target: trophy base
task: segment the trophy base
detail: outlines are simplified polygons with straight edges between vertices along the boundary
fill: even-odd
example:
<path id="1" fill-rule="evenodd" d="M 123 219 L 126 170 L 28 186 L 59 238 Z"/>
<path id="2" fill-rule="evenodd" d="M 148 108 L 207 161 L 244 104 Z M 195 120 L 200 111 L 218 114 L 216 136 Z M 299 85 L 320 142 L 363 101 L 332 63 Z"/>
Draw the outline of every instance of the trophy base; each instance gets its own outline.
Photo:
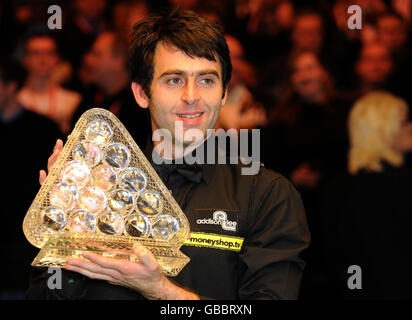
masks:
<path id="1" fill-rule="evenodd" d="M 60 235 L 49 239 L 35 258 L 31 265 L 35 267 L 65 267 L 67 258 L 74 257 L 79 257 L 85 259 L 82 254 L 86 252 L 92 252 L 103 256 L 131 261 L 138 261 L 138 259 L 133 253 L 133 244 L 142 244 L 150 250 L 157 260 L 163 269 L 165 274 L 169 276 L 177 276 L 182 269 L 191 260 L 176 248 L 168 246 L 166 240 L 165 242 L 154 240 L 139 239 L 139 241 L 129 238 L 115 236 L 97 235 L 68 235 Z"/>

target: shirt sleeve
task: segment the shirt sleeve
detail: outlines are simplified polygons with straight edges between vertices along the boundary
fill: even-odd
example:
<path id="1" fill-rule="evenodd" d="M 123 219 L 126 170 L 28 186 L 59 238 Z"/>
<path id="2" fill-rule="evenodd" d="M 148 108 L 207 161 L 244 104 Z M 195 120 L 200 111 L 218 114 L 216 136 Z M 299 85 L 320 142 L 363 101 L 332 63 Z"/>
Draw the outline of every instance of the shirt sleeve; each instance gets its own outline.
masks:
<path id="1" fill-rule="evenodd" d="M 282 176 L 271 177 L 270 173 L 264 176 L 258 175 L 253 186 L 249 210 L 250 214 L 249 223 L 249 233 L 245 240 L 240 256 L 240 271 L 241 277 L 239 287 L 239 299 L 298 299 L 300 283 L 305 263 L 300 257 L 300 253 L 309 246 L 310 236 L 303 205 L 300 195 L 289 181 Z"/>

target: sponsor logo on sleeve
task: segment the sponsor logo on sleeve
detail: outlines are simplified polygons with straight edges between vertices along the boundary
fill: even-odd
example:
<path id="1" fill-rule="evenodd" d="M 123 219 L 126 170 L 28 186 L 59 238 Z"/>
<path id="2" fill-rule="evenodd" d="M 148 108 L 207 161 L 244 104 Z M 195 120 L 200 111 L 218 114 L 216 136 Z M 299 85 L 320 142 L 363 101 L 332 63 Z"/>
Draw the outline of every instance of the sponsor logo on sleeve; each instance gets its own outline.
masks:
<path id="1" fill-rule="evenodd" d="M 188 239 L 184 243 L 184 245 L 189 246 L 193 246 L 211 248 L 239 252 L 241 249 L 243 244 L 244 238 L 224 235 L 196 232 L 191 232 Z"/>

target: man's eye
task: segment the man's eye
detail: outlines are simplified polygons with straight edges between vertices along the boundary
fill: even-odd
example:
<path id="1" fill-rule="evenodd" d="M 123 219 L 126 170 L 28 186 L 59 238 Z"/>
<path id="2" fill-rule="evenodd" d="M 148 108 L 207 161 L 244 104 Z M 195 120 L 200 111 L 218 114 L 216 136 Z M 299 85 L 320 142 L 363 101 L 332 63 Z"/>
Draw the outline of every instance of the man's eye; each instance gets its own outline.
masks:
<path id="1" fill-rule="evenodd" d="M 207 78 L 203 79 L 201 81 L 202 84 L 206 84 L 209 85 L 214 83 L 213 79 Z"/>
<path id="2" fill-rule="evenodd" d="M 170 84 L 179 84 L 181 83 L 181 79 L 177 78 L 171 78 L 173 79 L 169 79 L 168 82 Z"/>

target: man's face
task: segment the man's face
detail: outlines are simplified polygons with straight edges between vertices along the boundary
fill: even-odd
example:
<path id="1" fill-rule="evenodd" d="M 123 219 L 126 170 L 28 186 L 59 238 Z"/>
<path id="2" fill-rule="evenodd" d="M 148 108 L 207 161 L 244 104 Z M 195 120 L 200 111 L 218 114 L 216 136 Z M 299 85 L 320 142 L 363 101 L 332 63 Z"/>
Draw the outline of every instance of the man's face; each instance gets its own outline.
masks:
<path id="1" fill-rule="evenodd" d="M 112 75 L 113 71 L 116 67 L 116 62 L 119 58 L 114 56 L 113 51 L 113 46 L 114 38 L 113 34 L 109 33 L 103 33 L 96 39 L 92 46 L 90 50 L 85 56 L 84 61 L 86 69 L 94 80 L 95 83 L 99 84 L 99 81 L 104 81 L 108 77 Z"/>
<path id="2" fill-rule="evenodd" d="M 153 61 L 154 68 L 153 73 L 153 78 L 150 89 L 151 91 L 151 96 L 148 100 L 148 105 L 150 112 L 153 131 L 161 128 L 169 130 L 172 134 L 172 137 L 182 141 L 175 134 L 175 122 L 180 120 L 183 125 L 183 134 L 190 129 L 199 129 L 205 137 L 207 129 L 214 128 L 218 118 L 221 105 L 225 103 L 226 95 L 223 99 L 222 71 L 220 62 L 216 61 L 210 61 L 204 58 L 195 57 L 191 58 L 177 48 L 171 46 L 167 46 L 160 42 L 156 48 Z"/>
<path id="3" fill-rule="evenodd" d="M 326 73 L 322 66 L 319 63 L 315 55 L 308 52 L 300 55 L 296 60 L 293 67 L 292 79 L 293 86 L 300 96 L 304 97 L 305 99 L 310 100 L 315 97 L 319 95 L 324 90 L 324 86 L 326 79 Z"/>
<path id="4" fill-rule="evenodd" d="M 387 46 L 392 52 L 396 51 L 401 50 L 405 43 L 407 34 L 405 28 L 402 23 L 402 21 L 395 17 L 387 16 L 380 19 L 377 24 L 377 28 L 379 37 L 383 44 Z"/>
<path id="5" fill-rule="evenodd" d="M 57 53 L 56 44 L 54 40 L 48 37 L 34 37 L 29 40 L 26 45 L 24 58 L 23 63 L 28 73 L 36 76 L 43 77 L 47 77 L 51 75 L 59 60 Z"/>
<path id="6" fill-rule="evenodd" d="M 377 44 L 371 44 L 362 49 L 361 56 L 359 61 L 357 65 L 357 72 L 364 82 L 371 84 L 379 84 L 385 81 L 391 72 L 393 67 L 392 60 L 388 51 L 384 46 Z"/>
<path id="7" fill-rule="evenodd" d="M 323 24 L 321 18 L 317 15 L 310 14 L 298 18 L 292 33 L 292 39 L 294 46 L 302 50 L 307 50 L 315 52 L 319 51 L 322 45 L 323 39 Z"/>

